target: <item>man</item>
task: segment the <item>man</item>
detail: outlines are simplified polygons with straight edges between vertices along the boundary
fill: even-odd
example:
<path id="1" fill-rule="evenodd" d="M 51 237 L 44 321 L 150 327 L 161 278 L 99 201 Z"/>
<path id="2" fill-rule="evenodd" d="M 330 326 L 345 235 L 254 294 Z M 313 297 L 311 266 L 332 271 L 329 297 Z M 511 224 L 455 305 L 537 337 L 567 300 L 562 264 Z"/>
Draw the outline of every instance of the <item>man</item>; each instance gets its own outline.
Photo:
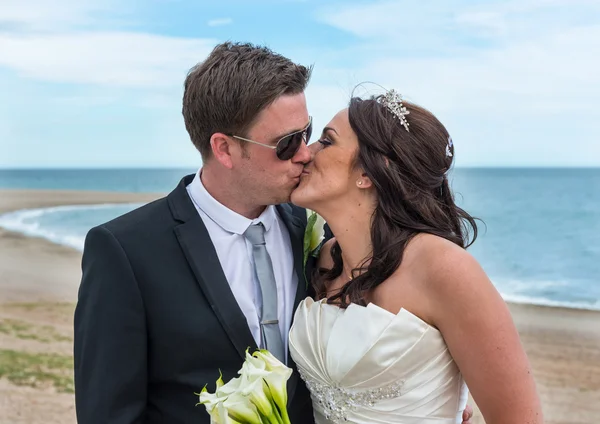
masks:
<path id="1" fill-rule="evenodd" d="M 312 70 L 266 49 L 246 44 L 225 43 L 217 46 L 206 60 L 191 70 L 184 84 L 183 115 L 190 138 L 202 155 L 203 167 L 197 174 L 185 177 L 170 195 L 91 230 L 86 239 L 82 265 L 83 274 L 75 317 L 75 375 L 77 418 L 80 423 L 209 423 L 204 407 L 196 407 L 196 395 L 206 383 L 211 390 L 221 370 L 225 381 L 235 376 L 243 361 L 246 348 L 266 347 L 294 369 L 287 347 L 287 335 L 296 305 L 308 294 L 304 276 L 302 248 L 306 219 L 305 211 L 286 203 L 311 155 L 306 145 L 312 129 L 304 94 Z M 309 393 L 295 371 L 288 384 L 290 420 L 295 423 L 313 422 Z"/>

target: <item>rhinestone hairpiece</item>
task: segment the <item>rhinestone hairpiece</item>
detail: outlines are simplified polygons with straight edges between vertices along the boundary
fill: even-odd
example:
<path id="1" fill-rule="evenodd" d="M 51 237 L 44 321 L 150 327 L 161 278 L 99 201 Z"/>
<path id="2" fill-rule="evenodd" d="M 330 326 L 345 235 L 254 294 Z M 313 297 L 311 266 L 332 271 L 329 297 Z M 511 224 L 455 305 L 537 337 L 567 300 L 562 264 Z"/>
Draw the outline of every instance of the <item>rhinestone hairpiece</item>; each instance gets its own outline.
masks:
<path id="1" fill-rule="evenodd" d="M 409 124 L 405 116 L 410 113 L 407 109 L 402 102 L 402 96 L 393 89 L 390 90 L 383 96 L 378 99 L 378 103 L 382 104 L 384 106 L 398 118 L 407 131 L 409 131 Z"/>
<path id="2" fill-rule="evenodd" d="M 446 157 L 452 157 L 453 155 L 450 148 L 453 147 L 453 141 L 451 137 L 449 135 L 448 139 L 448 143 L 446 147 Z"/>

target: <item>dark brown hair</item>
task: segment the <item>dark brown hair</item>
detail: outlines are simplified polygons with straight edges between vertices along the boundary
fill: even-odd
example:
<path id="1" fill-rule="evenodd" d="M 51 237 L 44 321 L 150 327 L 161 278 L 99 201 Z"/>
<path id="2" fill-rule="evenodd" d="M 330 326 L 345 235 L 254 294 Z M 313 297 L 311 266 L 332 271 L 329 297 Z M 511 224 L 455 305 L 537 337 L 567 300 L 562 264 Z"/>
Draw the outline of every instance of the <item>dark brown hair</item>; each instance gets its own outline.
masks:
<path id="1" fill-rule="evenodd" d="M 402 126 L 400 120 L 374 98 L 364 100 L 353 96 L 349 106 L 349 121 L 360 142 L 355 165 L 361 167 L 371 180 L 377 193 L 378 198 L 371 225 L 372 251 L 371 256 L 351 273 L 357 276 L 344 285 L 340 291 L 327 300 L 331 303 L 338 303 L 345 307 L 350 303 L 365 304 L 365 298 L 372 290 L 392 275 L 400 265 L 408 242 L 419 233 L 428 233 L 442 237 L 464 248 L 470 246 L 477 238 L 477 226 L 474 218 L 455 204 L 453 195 L 448 182 L 447 173 L 452 164 L 454 149 L 449 143 L 449 134 L 439 120 L 427 110 L 411 103 L 403 102 L 410 114 L 406 116 L 410 132 Z M 336 241 L 331 250 L 334 266 L 329 270 L 320 270 L 320 275 L 315 279 L 317 295 L 321 299 L 326 296 L 328 283 L 342 274 L 343 266 L 340 246 Z M 451 155 L 447 155 L 447 146 Z"/>
<path id="2" fill-rule="evenodd" d="M 206 60 L 193 67 L 188 74 L 184 84 L 183 107 L 182 111 L 186 128 L 194 145 L 201 153 L 203 161 L 211 157 L 210 137 L 217 132 L 243 136 L 262 109 L 284 94 L 297 94 L 304 91 L 309 81 L 312 68 L 299 65 L 265 47 L 244 43 L 225 42 L 216 46 Z"/>

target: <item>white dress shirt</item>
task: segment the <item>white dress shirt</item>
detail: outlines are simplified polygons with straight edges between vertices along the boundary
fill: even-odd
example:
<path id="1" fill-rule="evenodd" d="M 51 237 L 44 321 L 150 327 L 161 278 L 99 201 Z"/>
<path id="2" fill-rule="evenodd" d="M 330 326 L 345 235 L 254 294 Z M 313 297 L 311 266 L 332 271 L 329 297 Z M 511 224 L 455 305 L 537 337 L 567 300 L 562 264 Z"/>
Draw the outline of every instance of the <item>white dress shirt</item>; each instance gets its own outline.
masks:
<path id="1" fill-rule="evenodd" d="M 268 206 L 258 218 L 251 220 L 233 211 L 220 203 L 210 195 L 203 185 L 200 176 L 200 169 L 193 180 L 187 187 L 187 191 L 203 221 L 207 229 L 223 270 L 232 292 L 241 310 L 245 316 L 250 330 L 258 346 L 262 347 L 259 319 L 262 306 L 262 299 L 260 287 L 254 268 L 252 246 L 243 234 L 249 226 L 261 222 L 265 228 L 265 243 L 272 262 L 277 288 L 278 312 L 279 326 L 284 344 L 286 358 L 288 351 L 288 333 L 291 323 L 298 279 L 294 269 L 294 261 L 289 234 L 285 225 L 274 206 Z"/>

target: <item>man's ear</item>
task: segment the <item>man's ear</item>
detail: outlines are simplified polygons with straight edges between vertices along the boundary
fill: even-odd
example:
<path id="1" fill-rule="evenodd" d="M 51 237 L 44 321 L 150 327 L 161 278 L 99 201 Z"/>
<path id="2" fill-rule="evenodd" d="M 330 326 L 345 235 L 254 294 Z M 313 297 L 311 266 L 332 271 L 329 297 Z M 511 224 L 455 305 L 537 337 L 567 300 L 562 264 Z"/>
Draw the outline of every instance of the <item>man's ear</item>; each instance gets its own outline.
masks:
<path id="1" fill-rule="evenodd" d="M 237 146 L 235 142 L 228 136 L 222 133 L 215 133 L 210 137 L 210 142 L 211 148 L 214 158 L 227 168 L 230 169 L 233 167 L 232 154 Z"/>

